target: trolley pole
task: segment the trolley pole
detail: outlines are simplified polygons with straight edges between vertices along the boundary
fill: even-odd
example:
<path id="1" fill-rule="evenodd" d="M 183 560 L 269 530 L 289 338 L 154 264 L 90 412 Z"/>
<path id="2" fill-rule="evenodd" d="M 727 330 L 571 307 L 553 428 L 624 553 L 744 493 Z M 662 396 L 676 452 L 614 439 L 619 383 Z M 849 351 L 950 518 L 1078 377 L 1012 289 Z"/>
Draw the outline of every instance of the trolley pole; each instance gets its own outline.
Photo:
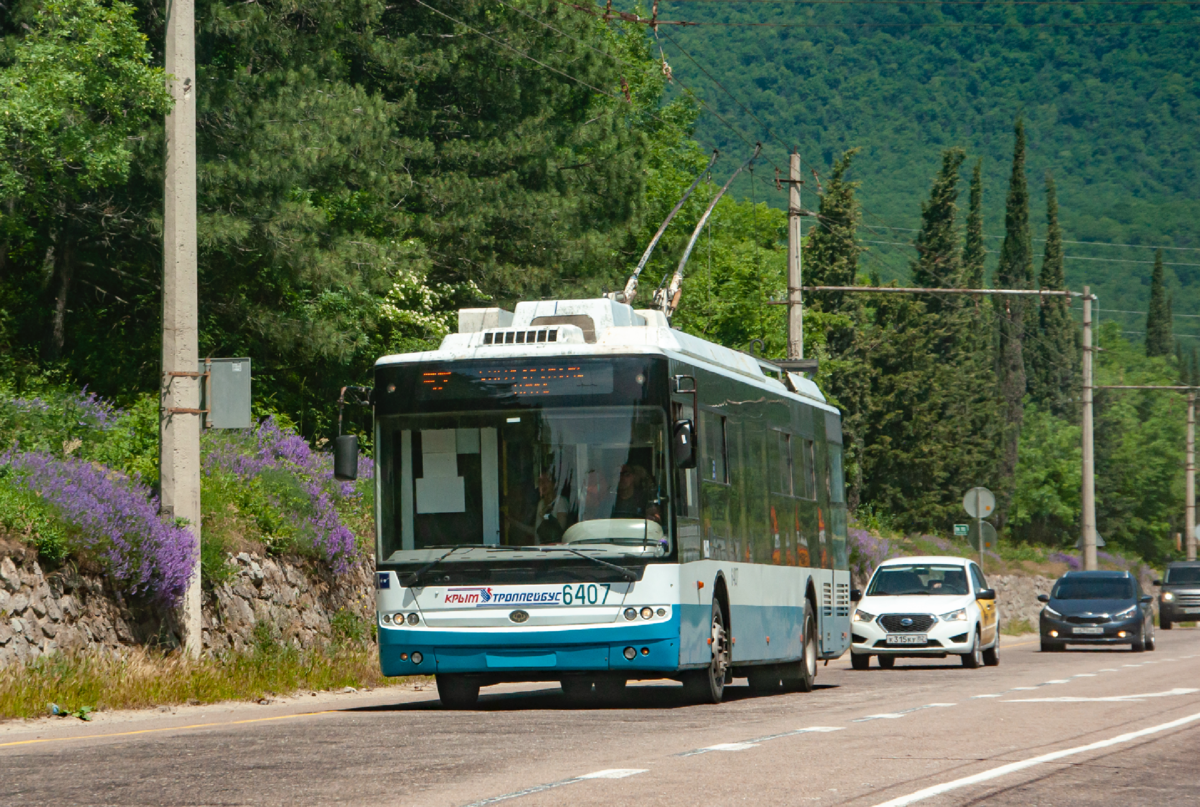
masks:
<path id="1" fill-rule="evenodd" d="M 162 371 L 160 391 L 160 472 L 162 512 L 165 516 L 185 521 L 195 541 L 195 559 L 182 605 L 181 624 L 186 655 L 196 659 L 202 650 L 200 570 L 200 426 L 197 327 L 196 96 L 194 60 L 194 0 L 168 0 L 166 10 L 165 73 L 173 105 L 165 120 L 166 157 L 164 191 Z"/>
<path id="2" fill-rule="evenodd" d="M 801 166 L 799 153 L 792 153 L 790 157 L 789 176 L 788 263 L 788 359 L 804 359 L 803 331 L 801 218 L 802 214 L 800 191 L 801 181 Z"/>
<path id="3" fill-rule="evenodd" d="M 1188 403 L 1185 469 L 1185 494 L 1186 498 L 1185 523 L 1186 531 L 1185 536 L 1186 556 L 1187 560 L 1192 561 L 1196 560 L 1197 551 L 1195 505 L 1195 412 L 1196 394 L 1194 390 L 1188 392 L 1187 399 Z"/>
<path id="4" fill-rule="evenodd" d="M 1082 475 L 1081 505 L 1083 569 L 1088 570 L 1097 570 L 1094 470 L 1093 425 L 1093 361 L 1091 303 L 1089 288 L 1085 285 L 1082 298 L 1083 308 L 1082 403 Z"/>

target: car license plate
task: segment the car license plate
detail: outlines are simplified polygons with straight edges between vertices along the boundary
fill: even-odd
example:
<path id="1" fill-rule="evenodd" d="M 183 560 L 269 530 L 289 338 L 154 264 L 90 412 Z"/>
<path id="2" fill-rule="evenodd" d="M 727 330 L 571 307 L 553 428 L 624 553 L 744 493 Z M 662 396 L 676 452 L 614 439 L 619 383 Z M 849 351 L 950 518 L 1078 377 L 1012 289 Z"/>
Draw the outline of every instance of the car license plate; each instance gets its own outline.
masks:
<path id="1" fill-rule="evenodd" d="M 1102 635 L 1104 631 L 1103 627 L 1073 627 L 1073 633 L 1079 635 Z"/>
<path id="2" fill-rule="evenodd" d="M 1200 613 L 1200 607 L 1190 607 L 1181 609 L 1183 613 L 1193 614 L 1196 613 Z"/>
<path id="3" fill-rule="evenodd" d="M 888 634 L 886 641 L 888 645 L 923 645 L 928 643 L 927 634 Z"/>

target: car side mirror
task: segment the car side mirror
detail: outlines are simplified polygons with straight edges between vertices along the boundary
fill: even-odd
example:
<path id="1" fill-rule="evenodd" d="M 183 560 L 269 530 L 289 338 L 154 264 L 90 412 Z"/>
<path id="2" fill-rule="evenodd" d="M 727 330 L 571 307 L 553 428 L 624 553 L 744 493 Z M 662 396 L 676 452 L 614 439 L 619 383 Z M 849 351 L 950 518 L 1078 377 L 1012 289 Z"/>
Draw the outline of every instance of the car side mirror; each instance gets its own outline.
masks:
<path id="1" fill-rule="evenodd" d="M 334 478 L 340 481 L 356 481 L 358 474 L 358 439 L 356 435 L 342 435 L 335 438 L 334 443 Z"/>
<path id="2" fill-rule="evenodd" d="M 1153 581 L 1153 585 L 1161 587 L 1163 583 L 1161 579 L 1156 579 Z"/>
<path id="3" fill-rule="evenodd" d="M 1049 595 L 1045 594 L 1040 594 L 1037 598 L 1038 602 L 1047 603 L 1051 600 L 1050 599 Z"/>
<path id="4" fill-rule="evenodd" d="M 675 422 L 672 436 L 674 461 L 677 468 L 682 469 L 692 469 L 696 467 L 697 459 L 695 449 L 695 434 L 692 420 L 680 420 Z"/>
<path id="5" fill-rule="evenodd" d="M 863 598 L 863 594 L 861 590 L 857 589 L 851 589 L 850 594 L 850 601 L 854 603 L 860 602 Z"/>
<path id="6" fill-rule="evenodd" d="M 1149 595 L 1142 595 L 1139 599 L 1140 603 L 1144 604 L 1148 604 L 1153 601 L 1153 597 Z"/>
<path id="7" fill-rule="evenodd" d="M 993 601 L 997 598 L 994 589 L 987 588 L 979 590 L 977 594 L 977 599 L 984 600 L 991 600 Z"/>

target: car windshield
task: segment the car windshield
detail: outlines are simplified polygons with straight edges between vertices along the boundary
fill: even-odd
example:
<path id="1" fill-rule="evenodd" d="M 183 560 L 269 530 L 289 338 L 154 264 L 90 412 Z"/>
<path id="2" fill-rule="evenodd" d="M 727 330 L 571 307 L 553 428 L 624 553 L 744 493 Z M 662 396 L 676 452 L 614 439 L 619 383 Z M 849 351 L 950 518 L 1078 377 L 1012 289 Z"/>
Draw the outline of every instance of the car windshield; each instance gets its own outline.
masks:
<path id="1" fill-rule="evenodd" d="M 888 565 L 878 569 L 872 579 L 866 596 L 943 595 L 963 595 L 968 593 L 967 573 L 965 567 L 953 565 Z"/>
<path id="2" fill-rule="evenodd" d="M 1058 580 L 1052 592 L 1052 598 L 1060 600 L 1128 600 L 1133 598 L 1133 582 L 1126 578 L 1067 578 Z"/>
<path id="3" fill-rule="evenodd" d="M 497 560 L 523 560 L 528 553 L 488 552 L 487 548 L 538 547 L 542 556 L 579 551 L 609 555 L 663 557 L 670 552 L 664 411 L 651 406 L 612 406 L 489 411 L 481 410 L 380 418 L 377 452 L 381 498 L 380 519 L 381 559 L 393 562 L 427 562 L 454 545 L 476 545 L 480 549 L 455 552 L 441 565 L 477 561 L 482 557 Z"/>
<path id="4" fill-rule="evenodd" d="M 1165 581 L 1168 584 L 1193 584 L 1200 583 L 1200 567 L 1178 567 L 1168 569 Z"/>

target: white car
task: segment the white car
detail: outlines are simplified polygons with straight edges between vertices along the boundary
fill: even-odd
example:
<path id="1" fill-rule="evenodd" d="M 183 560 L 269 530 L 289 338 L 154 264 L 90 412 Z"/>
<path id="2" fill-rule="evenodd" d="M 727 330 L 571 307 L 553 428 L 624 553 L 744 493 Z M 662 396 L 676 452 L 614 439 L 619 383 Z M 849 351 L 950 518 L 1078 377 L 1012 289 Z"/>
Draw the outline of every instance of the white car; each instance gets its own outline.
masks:
<path id="1" fill-rule="evenodd" d="M 871 656 L 877 656 L 880 668 L 892 668 L 897 657 L 933 657 L 960 656 L 965 667 L 996 666 L 999 662 L 999 614 L 993 590 L 989 589 L 978 565 L 971 560 L 955 557 L 927 556 L 902 558 L 885 561 L 874 572 L 864 593 L 851 592 L 857 603 L 852 619 L 851 662 L 855 670 L 867 670 Z"/>

